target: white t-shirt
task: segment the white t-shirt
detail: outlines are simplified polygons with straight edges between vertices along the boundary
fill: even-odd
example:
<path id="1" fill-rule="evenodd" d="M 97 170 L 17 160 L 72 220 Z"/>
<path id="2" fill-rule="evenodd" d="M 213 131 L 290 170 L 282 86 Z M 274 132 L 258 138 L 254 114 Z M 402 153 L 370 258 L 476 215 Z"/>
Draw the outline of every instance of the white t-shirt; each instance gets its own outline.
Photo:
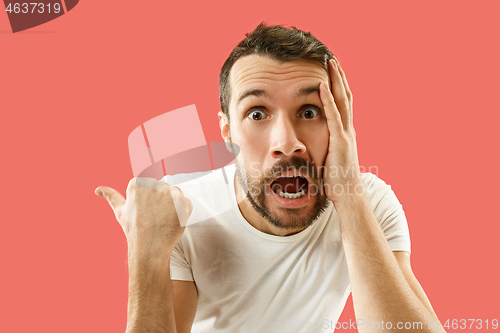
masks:
<path id="1" fill-rule="evenodd" d="M 167 176 L 167 183 L 178 186 L 193 203 L 193 215 L 197 223 L 188 225 L 171 258 L 171 280 L 195 281 L 198 291 L 198 305 L 192 331 L 196 333 L 215 332 L 233 333 L 298 332 L 332 332 L 350 293 L 349 277 L 340 234 L 338 216 L 331 202 L 325 212 L 311 226 L 299 233 L 283 237 L 266 234 L 256 229 L 245 220 L 237 205 L 234 188 L 235 164 L 200 177 L 193 181 L 179 184 L 183 176 Z M 409 232 L 404 212 L 391 187 L 371 173 L 362 173 L 366 191 L 378 220 L 392 251 L 410 251 Z"/>

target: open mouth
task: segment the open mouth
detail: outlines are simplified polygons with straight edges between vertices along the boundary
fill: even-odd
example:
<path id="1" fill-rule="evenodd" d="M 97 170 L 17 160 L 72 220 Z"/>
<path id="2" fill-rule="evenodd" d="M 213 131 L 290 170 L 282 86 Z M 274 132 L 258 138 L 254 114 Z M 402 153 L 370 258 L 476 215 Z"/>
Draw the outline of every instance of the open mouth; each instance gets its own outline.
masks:
<path id="1" fill-rule="evenodd" d="M 299 198 L 303 196 L 307 193 L 308 186 L 308 182 L 306 178 L 300 175 L 294 175 L 290 176 L 284 176 L 276 178 L 271 184 L 271 187 L 274 192 L 284 198 L 289 199 L 295 199 Z"/>

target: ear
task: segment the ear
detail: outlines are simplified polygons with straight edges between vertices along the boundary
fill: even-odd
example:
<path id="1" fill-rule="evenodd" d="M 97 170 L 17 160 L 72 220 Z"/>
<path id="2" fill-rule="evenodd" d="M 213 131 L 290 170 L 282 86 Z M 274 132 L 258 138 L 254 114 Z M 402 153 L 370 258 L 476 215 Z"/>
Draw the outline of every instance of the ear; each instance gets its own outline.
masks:
<path id="1" fill-rule="evenodd" d="M 223 111 L 219 111 L 218 114 L 220 130 L 221 130 L 221 135 L 225 142 L 230 142 L 229 133 L 229 123 L 227 118 Z"/>

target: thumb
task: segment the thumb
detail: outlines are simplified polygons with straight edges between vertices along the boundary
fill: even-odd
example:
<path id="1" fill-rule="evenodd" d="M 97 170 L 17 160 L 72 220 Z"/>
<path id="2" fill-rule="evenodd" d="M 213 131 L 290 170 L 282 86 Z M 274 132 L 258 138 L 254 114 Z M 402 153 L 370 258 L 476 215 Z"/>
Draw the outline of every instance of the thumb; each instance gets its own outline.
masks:
<path id="1" fill-rule="evenodd" d="M 119 192 L 112 188 L 104 186 L 100 186 L 95 190 L 95 194 L 106 199 L 115 213 L 115 216 L 117 213 L 119 208 L 120 209 L 125 203 L 125 199 Z"/>

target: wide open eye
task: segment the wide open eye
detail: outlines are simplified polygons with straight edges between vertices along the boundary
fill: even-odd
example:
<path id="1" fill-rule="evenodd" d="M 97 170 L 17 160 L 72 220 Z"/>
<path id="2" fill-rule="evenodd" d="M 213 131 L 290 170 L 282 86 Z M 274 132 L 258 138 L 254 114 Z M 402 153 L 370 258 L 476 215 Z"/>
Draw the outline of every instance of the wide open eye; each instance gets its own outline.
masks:
<path id="1" fill-rule="evenodd" d="M 261 110 L 252 110 L 246 115 L 251 119 L 257 121 L 264 119 L 266 116 L 265 112 Z"/>
<path id="2" fill-rule="evenodd" d="M 308 119 L 312 119 L 316 118 L 319 114 L 320 113 L 318 109 L 316 107 L 310 106 L 305 107 L 300 113 L 300 116 L 303 118 Z"/>

